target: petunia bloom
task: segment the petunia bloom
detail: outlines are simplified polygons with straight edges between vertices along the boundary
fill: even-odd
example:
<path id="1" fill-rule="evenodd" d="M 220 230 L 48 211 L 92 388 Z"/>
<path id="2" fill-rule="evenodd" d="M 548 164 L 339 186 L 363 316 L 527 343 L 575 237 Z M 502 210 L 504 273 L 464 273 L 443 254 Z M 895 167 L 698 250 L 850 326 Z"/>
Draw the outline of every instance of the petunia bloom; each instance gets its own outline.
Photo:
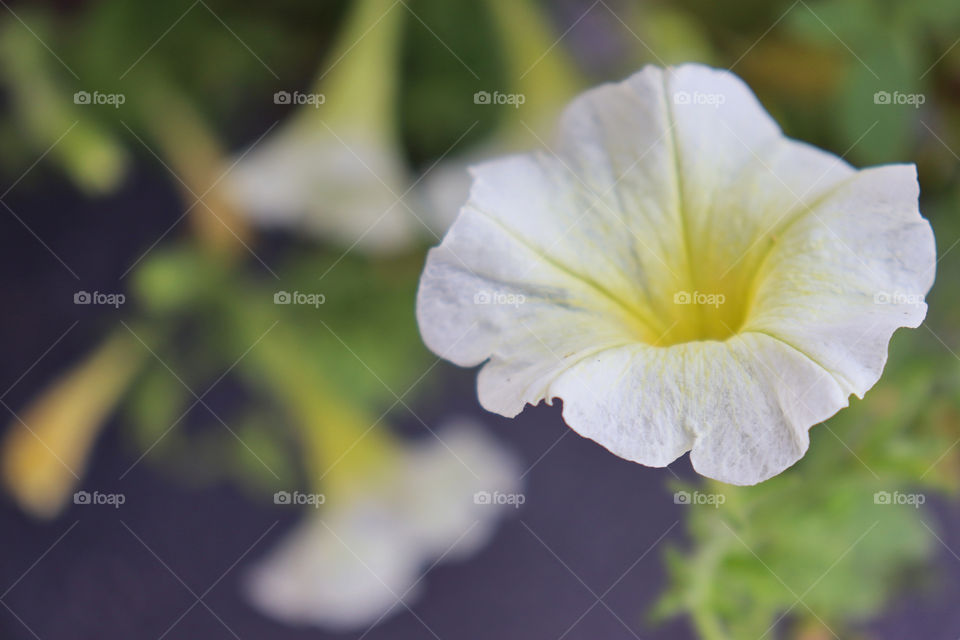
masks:
<path id="1" fill-rule="evenodd" d="M 935 246 L 930 226 L 919 213 L 916 168 L 912 165 L 890 165 L 858 170 L 834 155 L 786 137 L 742 80 L 729 72 L 695 64 L 664 69 L 650 66 L 621 83 L 599 86 L 574 100 L 561 119 L 558 140 L 548 152 L 506 157 L 473 168 L 472 194 L 440 246 L 430 251 L 420 285 L 416 311 L 422 335 L 431 350 L 461 366 L 483 365 L 478 378 L 479 401 L 486 409 L 512 418 L 530 404 L 562 398 L 565 423 L 621 457 L 650 466 L 665 466 L 689 450 L 693 467 L 703 475 L 734 484 L 752 484 L 774 476 L 800 459 L 809 445 L 808 429 L 846 406 L 852 393 L 861 398 L 881 377 L 890 338 L 898 327 L 919 327 L 927 313 L 924 298 L 935 277 Z"/>
<path id="2" fill-rule="evenodd" d="M 374 254 L 400 253 L 419 240 L 426 224 L 419 221 L 417 195 L 410 193 L 414 180 L 403 156 L 394 112 L 397 97 L 399 48 L 406 12 L 401 4 L 374 0 L 356 1 L 330 57 L 331 63 L 316 84 L 316 94 L 280 93 L 274 99 L 300 105 L 286 122 L 240 155 L 224 179 L 226 192 L 234 206 L 263 227 L 295 228 L 325 240 Z"/>
<path id="3" fill-rule="evenodd" d="M 316 514 L 306 519 L 250 573 L 247 586 L 250 598 L 261 611 L 287 623 L 346 630 L 375 625 L 416 598 L 422 586 L 422 572 L 440 562 L 464 558 L 478 551 L 491 537 L 500 518 L 520 500 L 509 501 L 521 487 L 521 468 L 515 456 L 485 434 L 483 428 L 469 419 L 460 419 L 440 430 L 438 438 L 404 448 L 394 469 L 348 496 L 332 495 Z"/>

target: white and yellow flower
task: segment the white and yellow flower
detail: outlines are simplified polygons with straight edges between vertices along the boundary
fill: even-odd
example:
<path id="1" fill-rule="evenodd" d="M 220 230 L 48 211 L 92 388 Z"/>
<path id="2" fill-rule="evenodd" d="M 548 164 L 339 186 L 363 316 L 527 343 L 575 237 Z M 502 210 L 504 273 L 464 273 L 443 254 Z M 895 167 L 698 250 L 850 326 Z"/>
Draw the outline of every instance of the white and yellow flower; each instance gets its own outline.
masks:
<path id="1" fill-rule="evenodd" d="M 473 555 L 491 536 L 498 521 L 515 501 L 483 499 L 492 496 L 516 496 L 522 482 L 518 459 L 489 437 L 477 423 L 461 419 L 440 430 L 437 438 L 401 449 L 390 472 L 347 494 L 330 495 L 317 514 L 307 518 L 249 574 L 248 592 L 254 604 L 267 614 L 288 623 L 346 630 L 372 625 L 416 598 L 422 585 L 420 574 L 434 564 Z"/>
<path id="2" fill-rule="evenodd" d="M 892 165 L 856 170 L 836 156 L 785 137 L 746 85 L 730 72 L 691 64 L 665 69 L 649 66 L 624 82 L 598 87 L 577 98 L 563 115 L 556 147 L 551 152 L 507 157 L 474 167 L 471 196 L 440 246 L 430 251 L 420 285 L 417 314 L 424 341 L 432 350 L 462 367 L 485 363 L 477 380 L 481 405 L 504 416 L 515 416 L 528 404 L 562 398 L 564 419 L 572 428 L 625 459 L 662 467 L 688 451 L 699 473 L 734 484 L 753 484 L 777 474 L 801 458 L 809 445 L 808 429 L 846 406 L 851 393 L 861 397 L 880 378 L 892 333 L 899 327 L 918 327 L 926 315 L 924 297 L 935 277 L 935 248 L 931 228 L 918 211 L 918 183 L 914 165 Z"/>

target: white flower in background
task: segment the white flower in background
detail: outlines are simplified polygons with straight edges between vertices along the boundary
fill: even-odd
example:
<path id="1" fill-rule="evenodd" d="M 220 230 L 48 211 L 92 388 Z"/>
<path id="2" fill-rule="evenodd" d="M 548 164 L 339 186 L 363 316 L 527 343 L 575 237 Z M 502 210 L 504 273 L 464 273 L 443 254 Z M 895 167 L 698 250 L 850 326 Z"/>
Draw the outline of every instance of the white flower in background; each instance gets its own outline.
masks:
<path id="1" fill-rule="evenodd" d="M 439 439 L 432 438 L 405 448 L 396 469 L 348 499 L 331 495 L 316 514 L 309 516 L 249 574 L 248 591 L 253 602 L 265 613 L 290 624 L 313 625 L 345 630 L 373 624 L 400 607 L 399 598 L 409 604 L 416 596 L 422 573 L 436 562 L 463 558 L 477 551 L 492 536 L 496 523 L 516 501 L 475 499 L 479 496 L 515 497 L 521 486 L 519 462 L 473 422 L 462 420 L 438 432 Z"/>
<path id="2" fill-rule="evenodd" d="M 388 252 L 406 249 L 425 230 L 417 220 L 417 201 L 408 191 L 413 181 L 399 145 L 394 113 L 397 93 L 399 37 L 406 12 L 402 5 L 378 0 L 358 0 L 332 52 L 330 67 L 317 84 L 316 93 L 281 92 L 274 98 L 287 103 L 301 103 L 292 118 L 239 158 L 224 180 L 225 190 L 233 204 L 260 225 L 301 229 L 330 241 L 372 252 Z"/>
<path id="3" fill-rule="evenodd" d="M 416 220 L 406 207 L 416 206 L 408 193 L 401 202 L 397 198 L 406 191 L 410 182 L 397 151 L 393 148 L 340 128 L 340 141 L 324 129 L 318 129 L 309 122 L 281 132 L 245 157 L 228 177 L 228 192 L 238 208 L 262 226 L 298 229 L 319 237 L 348 247 L 358 240 L 357 248 L 370 252 L 388 252 L 406 249 L 417 237 Z"/>
<path id="4" fill-rule="evenodd" d="M 561 397 L 566 424 L 623 458 L 662 467 L 689 450 L 694 467 L 704 475 L 735 484 L 752 484 L 774 476 L 798 460 L 808 448 L 808 428 L 847 406 L 850 393 L 861 397 L 881 376 L 890 337 L 899 326 L 918 327 L 927 312 L 922 299 L 934 279 L 935 249 L 930 225 L 920 216 L 915 166 L 895 165 L 856 170 L 835 156 L 786 137 L 743 82 L 730 72 L 693 65 L 664 69 L 648 67 L 626 81 L 593 89 L 575 100 L 562 119 L 556 153 L 507 157 L 474 168 L 471 196 L 440 246 L 430 251 L 420 285 L 417 314 L 424 341 L 435 352 L 463 367 L 484 363 L 477 383 L 482 406 L 505 416 L 516 416 L 526 405 Z M 878 292 L 900 292 L 880 302 Z"/>

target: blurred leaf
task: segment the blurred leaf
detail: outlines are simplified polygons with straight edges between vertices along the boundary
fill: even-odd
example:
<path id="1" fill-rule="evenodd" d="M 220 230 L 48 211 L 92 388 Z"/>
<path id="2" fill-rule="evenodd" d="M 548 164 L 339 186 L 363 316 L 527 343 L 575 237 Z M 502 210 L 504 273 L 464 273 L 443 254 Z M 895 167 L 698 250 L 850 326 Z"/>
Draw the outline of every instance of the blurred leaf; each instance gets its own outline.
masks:
<path id="1" fill-rule="evenodd" d="M 151 314 L 183 313 L 204 304 L 203 297 L 208 295 L 225 275 L 221 263 L 202 254 L 193 243 L 168 248 L 159 247 L 151 251 L 133 273 L 133 289 L 139 303 Z"/>
<path id="2" fill-rule="evenodd" d="M 506 91 L 503 54 L 491 19 L 484 2 L 452 3 L 442 0 L 418 0 L 409 4 L 420 20 L 413 17 L 406 21 L 403 42 L 401 79 L 403 87 L 399 107 L 404 143 L 414 164 L 424 164 L 443 155 L 454 142 L 460 140 L 459 150 L 481 139 L 495 128 L 499 110 L 473 103 L 476 91 Z M 446 43 L 451 43 L 454 50 L 448 50 Z"/>
<path id="3" fill-rule="evenodd" d="M 14 115 L 20 126 L 20 135 L 28 136 L 34 155 L 50 154 L 78 186 L 92 194 L 109 192 L 118 186 L 126 168 L 127 154 L 114 135 L 97 118 L 99 107 L 88 104 L 76 104 L 74 92 L 58 79 L 69 71 L 56 66 L 57 62 L 41 41 L 47 34 L 44 21 L 37 16 L 28 15 L 31 25 L 45 35 L 37 36 L 9 15 L 0 24 L 0 73 L 11 94 Z"/>
<path id="4" fill-rule="evenodd" d="M 127 409 L 127 416 L 133 427 L 132 431 L 137 445 L 144 451 L 152 450 L 158 447 L 160 453 L 167 445 L 166 440 L 193 399 L 185 387 L 160 364 L 148 368 L 138 380 L 126 399 Z"/>

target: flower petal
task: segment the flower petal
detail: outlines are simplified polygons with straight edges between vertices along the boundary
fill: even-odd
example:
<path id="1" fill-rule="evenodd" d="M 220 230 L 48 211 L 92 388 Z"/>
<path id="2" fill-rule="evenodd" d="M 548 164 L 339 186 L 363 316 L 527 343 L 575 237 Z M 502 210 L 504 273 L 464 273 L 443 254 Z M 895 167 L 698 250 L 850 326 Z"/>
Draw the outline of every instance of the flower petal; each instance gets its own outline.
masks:
<path id="1" fill-rule="evenodd" d="M 808 446 L 807 427 L 823 420 L 847 404 L 846 396 L 829 373 L 795 350 L 764 334 L 746 334 L 723 341 L 690 342 L 665 348 L 631 345 L 597 354 L 564 372 L 550 387 L 548 396 L 563 398 L 563 420 L 580 434 L 596 441 L 620 457 L 651 466 L 665 466 L 690 449 L 693 466 L 702 474 L 733 484 L 754 484 L 779 473 L 802 457 Z"/>
<path id="2" fill-rule="evenodd" d="M 770 251 L 759 277 L 751 320 L 743 330 L 766 333 L 795 348 L 833 374 L 846 392 L 862 396 L 879 378 L 886 360 L 887 344 L 897 327 L 918 327 L 926 315 L 925 295 L 932 285 L 935 273 L 936 253 L 932 230 L 917 208 L 919 189 L 914 165 L 892 165 L 862 170 L 817 206 L 785 229 L 774 250 Z"/>

